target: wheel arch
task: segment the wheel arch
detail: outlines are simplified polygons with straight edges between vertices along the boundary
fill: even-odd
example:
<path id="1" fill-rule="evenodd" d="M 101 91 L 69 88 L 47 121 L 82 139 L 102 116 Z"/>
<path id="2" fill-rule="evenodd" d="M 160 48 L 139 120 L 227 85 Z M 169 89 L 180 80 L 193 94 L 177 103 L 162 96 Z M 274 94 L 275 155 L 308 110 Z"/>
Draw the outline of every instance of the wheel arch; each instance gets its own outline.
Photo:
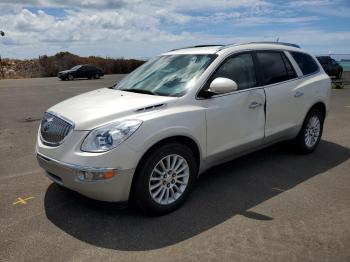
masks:
<path id="1" fill-rule="evenodd" d="M 320 110 L 323 115 L 324 119 L 325 119 L 327 111 L 326 104 L 324 101 L 318 100 L 320 101 L 315 102 L 306 112 L 304 116 L 303 120 L 300 125 L 298 129 L 298 133 L 296 134 L 299 134 L 302 128 L 304 123 L 307 116 L 311 110 L 316 109 Z"/>
<path id="2" fill-rule="evenodd" d="M 135 186 L 135 182 L 139 173 L 142 164 L 148 156 L 158 148 L 163 145 L 173 142 L 179 143 L 189 147 L 194 154 L 195 156 L 197 167 L 197 171 L 199 170 L 201 161 L 201 153 L 200 148 L 196 141 L 188 136 L 182 135 L 175 135 L 165 138 L 164 138 L 150 146 L 142 156 L 139 161 L 136 167 L 134 175 L 132 181 L 129 197 L 129 200 L 134 195 L 133 192 Z"/>
<path id="3" fill-rule="evenodd" d="M 326 105 L 323 101 L 319 101 L 317 102 L 312 106 L 310 108 L 307 112 L 307 113 L 304 118 L 305 121 L 305 119 L 307 114 L 312 110 L 316 109 L 320 111 L 323 115 L 324 119 L 326 116 L 326 111 L 327 113 Z"/>

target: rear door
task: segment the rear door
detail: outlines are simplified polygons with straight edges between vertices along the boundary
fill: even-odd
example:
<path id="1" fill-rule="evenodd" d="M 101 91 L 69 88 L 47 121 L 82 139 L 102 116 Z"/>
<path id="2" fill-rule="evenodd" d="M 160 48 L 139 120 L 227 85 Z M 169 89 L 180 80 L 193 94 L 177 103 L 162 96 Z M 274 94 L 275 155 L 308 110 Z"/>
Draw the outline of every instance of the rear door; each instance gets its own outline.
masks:
<path id="1" fill-rule="evenodd" d="M 286 55 L 283 51 L 257 51 L 256 56 L 259 66 L 266 96 L 266 114 L 265 137 L 265 142 L 268 143 L 277 140 L 290 137 L 295 134 L 300 117 L 298 112 L 298 108 L 296 104 L 297 100 L 302 98 L 302 90 L 298 90 L 298 85 L 300 81 L 296 73 Z"/>

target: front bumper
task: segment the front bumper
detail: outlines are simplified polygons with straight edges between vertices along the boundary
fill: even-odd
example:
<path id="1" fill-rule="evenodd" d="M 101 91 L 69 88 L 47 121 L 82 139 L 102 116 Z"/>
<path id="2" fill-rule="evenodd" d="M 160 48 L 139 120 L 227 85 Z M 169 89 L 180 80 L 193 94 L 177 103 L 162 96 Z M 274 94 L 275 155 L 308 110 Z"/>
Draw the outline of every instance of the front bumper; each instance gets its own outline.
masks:
<path id="1" fill-rule="evenodd" d="M 83 171 L 92 171 L 90 170 L 107 171 L 112 169 L 110 168 L 100 168 L 102 167 L 95 168 L 93 167 L 70 164 L 55 160 L 38 153 L 37 158 L 39 164 L 46 172 L 47 177 L 56 183 L 75 191 L 90 198 L 103 201 L 114 202 L 123 202 L 128 200 L 130 192 L 132 180 L 135 169 L 117 170 L 118 174 L 110 179 L 91 181 L 82 181 L 78 179 L 78 175 Z"/>

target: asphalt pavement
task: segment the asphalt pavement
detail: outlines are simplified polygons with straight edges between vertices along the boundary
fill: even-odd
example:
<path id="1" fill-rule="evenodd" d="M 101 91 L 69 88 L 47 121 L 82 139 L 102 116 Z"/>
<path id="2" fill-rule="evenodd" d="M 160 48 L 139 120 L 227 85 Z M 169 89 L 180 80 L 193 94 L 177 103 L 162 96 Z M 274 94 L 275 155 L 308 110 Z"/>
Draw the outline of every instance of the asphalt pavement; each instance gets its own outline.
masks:
<path id="1" fill-rule="evenodd" d="M 183 207 L 175 212 L 161 217 L 145 217 L 137 211 L 115 204 L 93 201 L 52 183 L 37 164 L 34 153 L 35 140 L 41 117 L 47 108 L 69 97 L 95 89 L 110 86 L 123 76 L 108 75 L 98 80 L 61 81 L 56 78 L 45 78 L 10 80 L 0 80 L 0 261 L 207 261 L 350 261 L 350 87 L 332 91 L 332 108 L 326 119 L 323 138 L 317 150 L 312 155 L 297 155 L 290 148 L 290 144 L 284 143 L 265 149 L 213 168 L 201 176 L 194 191 Z M 350 81 L 350 74 L 343 75 Z"/>

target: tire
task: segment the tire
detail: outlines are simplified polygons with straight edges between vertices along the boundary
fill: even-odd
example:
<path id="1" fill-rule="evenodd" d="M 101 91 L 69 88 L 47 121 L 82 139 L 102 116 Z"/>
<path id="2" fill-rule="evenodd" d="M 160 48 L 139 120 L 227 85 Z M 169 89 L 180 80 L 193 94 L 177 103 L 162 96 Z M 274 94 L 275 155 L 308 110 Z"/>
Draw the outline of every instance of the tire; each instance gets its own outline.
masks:
<path id="1" fill-rule="evenodd" d="M 74 80 L 74 76 L 70 74 L 67 76 L 67 80 L 71 81 Z"/>
<path id="2" fill-rule="evenodd" d="M 142 160 L 135 176 L 132 193 L 132 202 L 147 215 L 162 215 L 174 211 L 182 205 L 188 196 L 192 189 L 197 176 L 197 164 L 192 150 L 185 145 L 174 142 L 161 146 L 152 152 Z"/>
<path id="3" fill-rule="evenodd" d="M 317 147 L 321 139 L 323 130 L 324 116 L 320 110 L 316 109 L 312 109 L 307 115 L 305 119 L 301 129 L 296 139 L 296 145 L 299 153 L 306 154 L 312 153 Z"/>
<path id="4" fill-rule="evenodd" d="M 100 77 L 100 75 L 99 74 L 95 74 L 94 78 L 97 79 L 101 78 Z"/>

